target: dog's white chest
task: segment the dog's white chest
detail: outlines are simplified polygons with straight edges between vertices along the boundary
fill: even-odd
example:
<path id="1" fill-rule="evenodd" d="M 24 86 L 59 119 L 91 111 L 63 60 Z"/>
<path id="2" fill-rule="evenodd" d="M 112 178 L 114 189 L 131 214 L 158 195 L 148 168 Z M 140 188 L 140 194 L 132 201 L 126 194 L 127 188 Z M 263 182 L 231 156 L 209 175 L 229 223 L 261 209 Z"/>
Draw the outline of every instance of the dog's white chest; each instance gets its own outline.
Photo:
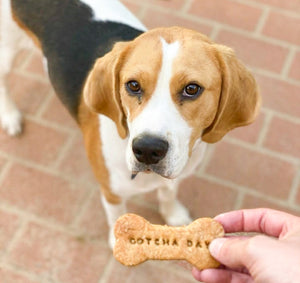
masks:
<path id="1" fill-rule="evenodd" d="M 117 0 L 80 0 L 81 2 L 86 4 L 92 9 L 94 16 L 94 20 L 105 21 L 111 21 L 125 24 L 137 29 L 144 31 L 146 31 L 146 27 L 125 7 L 122 3 Z"/>

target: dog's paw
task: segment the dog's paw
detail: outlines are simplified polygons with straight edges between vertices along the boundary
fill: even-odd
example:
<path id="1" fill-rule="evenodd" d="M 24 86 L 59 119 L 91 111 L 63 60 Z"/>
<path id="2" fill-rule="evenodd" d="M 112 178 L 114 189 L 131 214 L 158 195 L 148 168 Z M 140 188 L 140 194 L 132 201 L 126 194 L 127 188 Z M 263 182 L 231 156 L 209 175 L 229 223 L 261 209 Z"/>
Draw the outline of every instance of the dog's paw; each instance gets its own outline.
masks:
<path id="1" fill-rule="evenodd" d="M 192 220 L 187 209 L 177 200 L 176 200 L 169 211 L 163 210 L 165 211 L 161 211 L 162 216 L 168 225 L 173 226 L 179 226 L 191 224 Z"/>
<path id="2" fill-rule="evenodd" d="M 11 136 L 15 136 L 21 133 L 22 131 L 22 116 L 18 109 L 14 108 L 16 109 L 11 109 L 8 111 L 4 111 L 1 113 L 0 114 L 0 122 L 3 129 L 7 134 Z"/>

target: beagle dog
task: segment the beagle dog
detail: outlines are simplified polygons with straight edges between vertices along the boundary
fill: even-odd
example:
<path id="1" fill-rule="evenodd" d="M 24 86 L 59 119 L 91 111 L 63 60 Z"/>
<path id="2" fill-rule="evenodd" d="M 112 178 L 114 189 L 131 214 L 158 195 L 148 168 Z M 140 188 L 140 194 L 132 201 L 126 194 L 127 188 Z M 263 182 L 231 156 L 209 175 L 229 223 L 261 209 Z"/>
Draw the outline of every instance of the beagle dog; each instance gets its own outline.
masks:
<path id="1" fill-rule="evenodd" d="M 166 222 L 170 225 L 182 225 L 191 221 L 188 211 L 176 198 L 177 187 L 180 181 L 193 173 L 202 160 L 207 143 L 216 143 L 231 129 L 251 123 L 256 117 L 260 104 L 260 98 L 254 78 L 236 57 L 232 49 L 215 43 L 204 35 L 194 31 L 178 27 L 162 28 L 147 31 L 143 24 L 136 18 L 117 0 L 1 0 L 0 98 L 0 120 L 3 128 L 10 135 L 18 134 L 21 130 L 21 115 L 9 97 L 5 87 L 4 77 L 9 72 L 13 58 L 17 51 L 28 44 L 23 35 L 21 28 L 43 52 L 45 65 L 55 92 L 76 121 L 83 134 L 87 154 L 94 173 L 101 186 L 103 205 L 112 231 L 116 219 L 126 212 L 126 200 L 136 194 L 158 189 L 159 209 Z M 111 231 L 109 240 L 110 246 L 114 245 L 114 238 Z"/>

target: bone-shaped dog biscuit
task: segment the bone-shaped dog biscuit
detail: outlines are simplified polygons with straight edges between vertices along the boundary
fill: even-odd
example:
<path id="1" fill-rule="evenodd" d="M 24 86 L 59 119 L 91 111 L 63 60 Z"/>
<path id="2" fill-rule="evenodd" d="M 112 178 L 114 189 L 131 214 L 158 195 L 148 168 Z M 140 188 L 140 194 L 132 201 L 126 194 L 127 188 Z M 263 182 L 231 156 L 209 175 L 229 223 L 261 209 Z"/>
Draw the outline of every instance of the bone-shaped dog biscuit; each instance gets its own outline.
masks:
<path id="1" fill-rule="evenodd" d="M 140 216 L 133 214 L 125 214 L 118 219 L 115 225 L 115 231 L 116 242 L 114 248 L 114 255 L 117 260 L 123 264 L 129 266 L 133 266 L 143 262 L 149 259 L 158 260 L 185 260 L 195 266 L 199 269 L 214 268 L 220 265 L 209 253 L 208 246 L 213 239 L 224 236 L 223 226 L 211 218 L 199 218 L 187 226 L 175 227 L 156 225 L 150 223 Z"/>

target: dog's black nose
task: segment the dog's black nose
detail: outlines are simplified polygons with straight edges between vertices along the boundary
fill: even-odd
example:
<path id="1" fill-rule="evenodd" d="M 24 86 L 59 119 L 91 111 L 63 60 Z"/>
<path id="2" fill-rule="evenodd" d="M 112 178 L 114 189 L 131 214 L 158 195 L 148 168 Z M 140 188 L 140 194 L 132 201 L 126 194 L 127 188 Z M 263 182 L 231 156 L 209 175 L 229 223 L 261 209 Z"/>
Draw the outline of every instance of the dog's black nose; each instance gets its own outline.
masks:
<path id="1" fill-rule="evenodd" d="M 156 164 L 166 156 L 169 146 L 168 142 L 160 138 L 154 136 L 148 135 L 141 135 L 141 136 L 134 138 L 132 144 L 132 149 L 135 156 L 139 162 L 149 165 L 154 164 Z"/>

